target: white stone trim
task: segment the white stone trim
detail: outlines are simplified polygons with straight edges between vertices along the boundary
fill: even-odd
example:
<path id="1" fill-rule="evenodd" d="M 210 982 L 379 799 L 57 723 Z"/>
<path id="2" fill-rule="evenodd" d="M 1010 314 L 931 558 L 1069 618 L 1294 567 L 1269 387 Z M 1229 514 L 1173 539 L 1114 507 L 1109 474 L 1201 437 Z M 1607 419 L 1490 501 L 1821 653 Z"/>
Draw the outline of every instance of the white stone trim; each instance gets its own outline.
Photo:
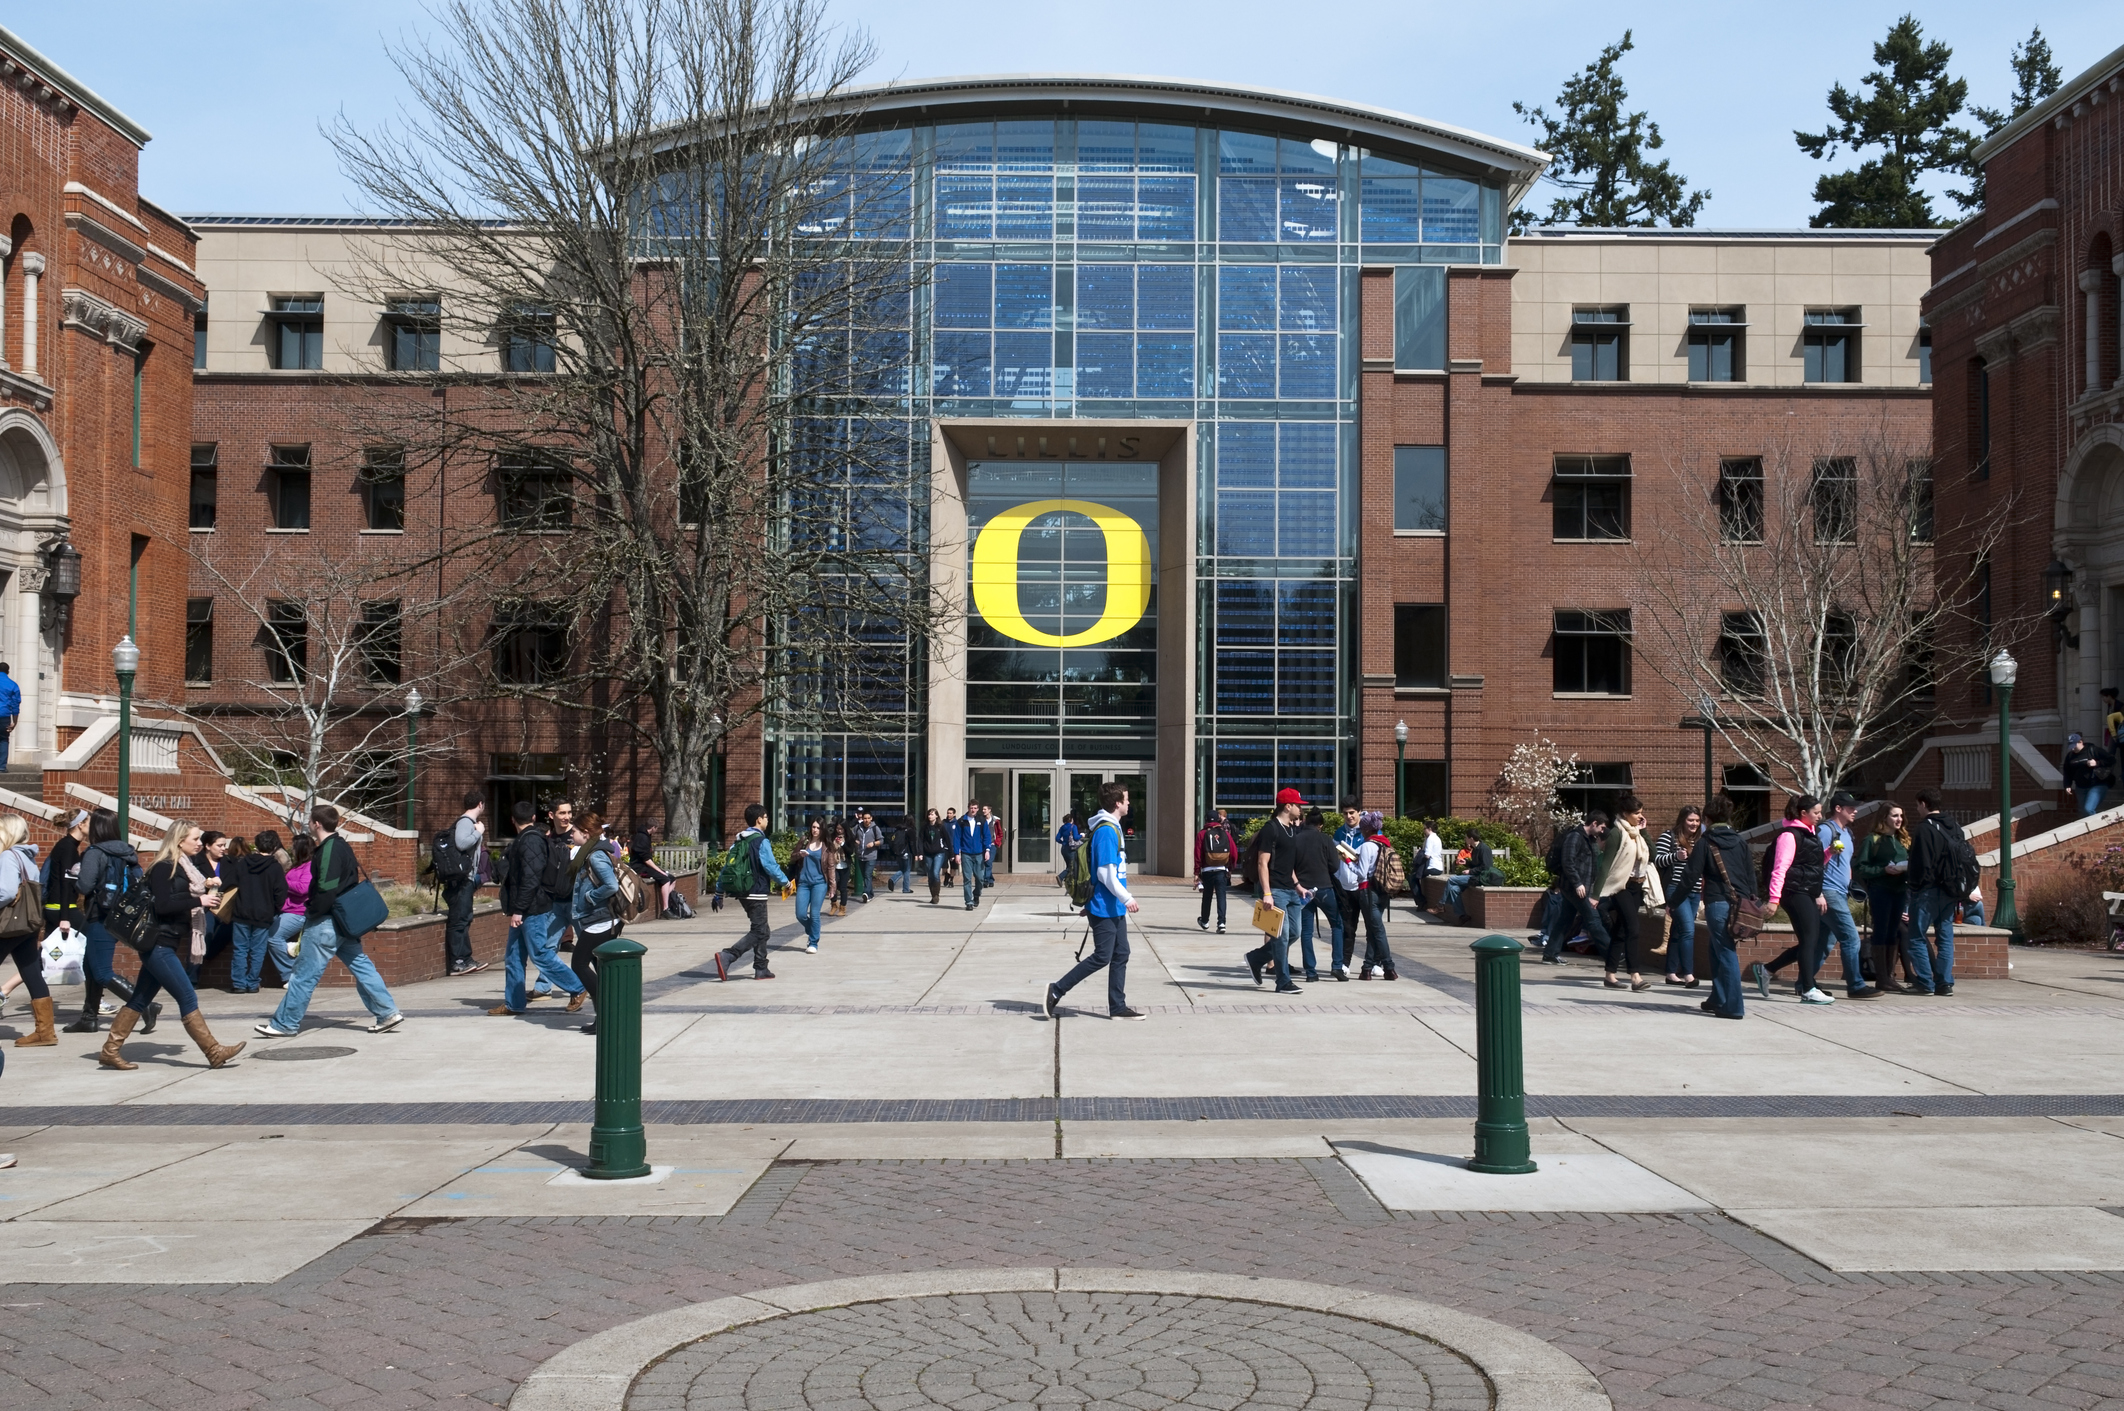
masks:
<path id="1" fill-rule="evenodd" d="M 104 208 L 143 233 L 148 230 L 148 226 L 135 215 L 113 200 L 79 182 L 69 181 L 62 186 L 63 194 L 78 195 Z"/>
<path id="2" fill-rule="evenodd" d="M 2068 842 L 2117 823 L 2124 823 L 2124 806 L 2117 806 L 2076 819 L 2047 831 L 2013 843 L 2012 856 L 2016 859 Z M 1994 848 L 1989 852 L 1978 854 L 1977 861 L 1981 868 L 1997 868 L 2000 860 L 2000 849 Z M 1996 818 L 1990 821 L 1996 827 Z"/>
<path id="3" fill-rule="evenodd" d="M 48 757 L 42 764 L 46 771 L 79 771 L 117 733 L 118 723 L 114 706 L 113 713 L 95 717 L 66 749 Z M 167 718 L 135 716 L 134 729 L 172 730 L 192 735 L 206 752 L 214 768 L 225 776 L 232 774 L 198 726 L 190 722 Z M 62 725 L 75 722 L 62 720 Z"/>
<path id="4" fill-rule="evenodd" d="M 394 827 L 354 809 L 335 799 L 321 798 L 320 802 L 328 802 L 338 809 L 344 820 L 351 821 L 384 837 L 412 840 L 418 836 L 417 832 Z M 259 796 L 262 803 L 266 794 L 278 794 L 282 799 L 300 802 L 302 791 L 275 785 L 257 787 L 250 791 Z"/>

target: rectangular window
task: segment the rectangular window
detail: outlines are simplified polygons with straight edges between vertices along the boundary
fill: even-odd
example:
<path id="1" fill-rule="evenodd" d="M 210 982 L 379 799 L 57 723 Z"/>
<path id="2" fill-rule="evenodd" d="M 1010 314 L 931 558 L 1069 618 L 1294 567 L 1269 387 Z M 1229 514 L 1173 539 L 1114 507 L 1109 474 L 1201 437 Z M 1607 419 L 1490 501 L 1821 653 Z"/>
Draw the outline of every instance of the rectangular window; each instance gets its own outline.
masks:
<path id="1" fill-rule="evenodd" d="M 1907 487 L 1906 495 L 1910 524 L 1910 536 L 1913 543 L 1931 544 L 1934 540 L 1934 492 L 1931 460 L 1927 458 L 1912 458 L 1906 464 Z"/>
<path id="2" fill-rule="evenodd" d="M 1752 611 L 1722 613 L 1718 652 L 1722 681 L 1729 695 L 1751 697 L 1760 694 L 1765 660 L 1765 640 L 1760 616 Z"/>
<path id="3" fill-rule="evenodd" d="M 203 304 L 195 313 L 193 320 L 194 344 L 194 371 L 201 371 L 207 369 L 207 337 L 209 325 L 207 307 Z"/>
<path id="4" fill-rule="evenodd" d="M 1968 378 L 1969 398 L 1968 430 L 1972 478 L 1979 480 L 1988 479 L 1991 447 L 1991 420 L 1987 365 L 1982 358 L 1970 361 Z"/>
<path id="5" fill-rule="evenodd" d="M 1629 539 L 1630 460 L 1628 456 L 1572 455 L 1556 455 L 1552 485 L 1553 513 L 1553 538 L 1560 541 L 1620 541 Z"/>
<path id="6" fill-rule="evenodd" d="M 519 533 L 555 532 L 567 530 L 572 524 L 572 478 L 565 468 L 541 457 L 523 455 L 502 458 L 497 467 L 497 498 L 501 526 L 505 531 Z"/>
<path id="7" fill-rule="evenodd" d="M 1404 762 L 1402 798 L 1410 817 L 1435 818 L 1450 816 L 1452 812 L 1448 763 L 1443 760 L 1410 760 Z"/>
<path id="8" fill-rule="evenodd" d="M 1744 310 L 1735 308 L 1718 309 L 1691 309 L 1688 341 L 1689 381 L 1728 383 L 1745 379 L 1743 351 Z"/>
<path id="9" fill-rule="evenodd" d="M 1925 612 L 1912 613 L 1912 631 L 1906 645 L 1906 682 L 1909 693 L 1915 700 L 1930 701 L 1935 698 L 1935 655 L 1933 643 L 1933 622 Z"/>
<path id="10" fill-rule="evenodd" d="M 1397 265 L 1394 276 L 1394 307 L 1395 368 L 1399 370 L 1445 370 L 1447 357 L 1446 318 L 1446 270 L 1440 266 Z"/>
<path id="11" fill-rule="evenodd" d="M 311 496 L 311 446 L 272 446 L 269 470 L 273 528 L 279 530 L 308 532 L 310 526 Z"/>
<path id="12" fill-rule="evenodd" d="M 1811 493 L 1815 538 L 1818 543 L 1848 543 L 1855 541 L 1858 525 L 1858 485 L 1856 461 L 1848 457 L 1819 458 L 1814 463 Z"/>
<path id="13" fill-rule="evenodd" d="M 402 679 L 402 610 L 398 601 L 372 601 L 362 603 L 356 641 L 365 677 L 369 683 L 379 685 L 397 685 Z"/>
<path id="14" fill-rule="evenodd" d="M 403 531 L 405 527 L 405 475 L 403 450 L 395 447 L 375 447 L 365 450 L 361 486 L 366 529 L 377 532 Z"/>
<path id="15" fill-rule="evenodd" d="M 1574 309 L 1571 343 L 1573 381 L 1618 381 L 1627 379 L 1627 329 L 1630 322 L 1626 306 Z"/>
<path id="16" fill-rule="evenodd" d="M 213 598 L 188 598 L 186 612 L 185 682 L 189 685 L 211 684 L 213 677 Z"/>
<path id="17" fill-rule="evenodd" d="M 1396 604 L 1394 611 L 1394 645 L 1395 683 L 1397 687 L 1444 689 L 1448 686 L 1447 661 L 1448 654 L 1447 611 L 1443 605 Z"/>
<path id="18" fill-rule="evenodd" d="M 1770 780 L 1764 772 L 1755 766 L 1744 764 L 1729 764 L 1722 768 L 1723 792 L 1733 800 L 1735 808 L 1733 826 L 1740 830 L 1754 828 L 1769 821 Z"/>
<path id="19" fill-rule="evenodd" d="M 1567 808 L 1582 815 L 1596 809 L 1612 814 L 1615 800 L 1633 788 L 1632 766 L 1626 762 L 1616 763 L 1581 763 L 1572 779 L 1558 786 L 1556 792 L 1561 803 Z"/>
<path id="20" fill-rule="evenodd" d="M 192 445 L 190 455 L 190 494 L 189 527 L 194 530 L 211 530 L 216 527 L 218 503 L 218 446 L 214 444 Z"/>
<path id="21" fill-rule="evenodd" d="M 440 304 L 435 298 L 418 297 L 391 300 L 386 304 L 385 319 L 390 326 L 389 365 L 393 371 L 408 372 L 435 371 L 439 369 L 440 323 Z"/>
<path id="22" fill-rule="evenodd" d="M 1919 380 L 1921 384 L 1929 385 L 1933 382 L 1932 359 L 1932 333 L 1929 327 L 1921 327 L 1917 341 L 1917 357 L 1919 368 Z"/>
<path id="23" fill-rule="evenodd" d="M 273 296 L 270 303 L 270 319 L 276 326 L 275 330 L 273 367 L 280 370 L 321 370 L 323 321 L 321 294 Z"/>
<path id="24" fill-rule="evenodd" d="M 1397 446 L 1394 451 L 1394 527 L 1396 531 L 1443 532 L 1447 529 L 1446 452 L 1445 447 Z"/>
<path id="25" fill-rule="evenodd" d="M 1848 690 L 1859 666 L 1859 643 L 1856 623 L 1848 613 L 1832 611 L 1825 618 L 1819 649 L 1819 673 L 1821 682 L 1826 689 L 1841 693 Z"/>
<path id="26" fill-rule="evenodd" d="M 1764 484 L 1762 464 L 1759 458 L 1725 458 L 1720 465 L 1719 497 L 1721 538 L 1726 543 L 1761 543 L 1764 535 Z"/>
<path id="27" fill-rule="evenodd" d="M 510 373 L 552 373 L 555 369 L 556 320 L 551 310 L 536 305 L 519 305 L 512 313 L 506 335 L 505 368 Z"/>
<path id="28" fill-rule="evenodd" d="M 1553 689 L 1557 694 L 1627 696 L 1630 692 L 1630 613 L 1628 609 L 1604 611 L 1557 611 L 1554 616 Z"/>
<path id="29" fill-rule="evenodd" d="M 132 385 L 132 399 L 131 438 L 132 448 L 131 465 L 137 469 L 142 465 L 142 423 L 144 396 L 145 368 L 149 351 L 144 348 L 135 358 Z"/>
<path id="30" fill-rule="evenodd" d="M 1859 309 L 1811 309 L 1804 312 L 1803 345 L 1803 381 L 1807 383 L 1845 383 L 1860 381 L 1859 338 L 1862 327 Z"/>
<path id="31" fill-rule="evenodd" d="M 261 644 L 266 651 L 269 680 L 279 684 L 298 684 L 306 679 L 309 626 L 304 608 L 300 603 L 274 602 L 268 604 L 266 618 L 261 634 Z"/>
<path id="32" fill-rule="evenodd" d="M 549 604 L 519 603 L 497 609 L 490 632 L 496 678 L 505 684 L 534 685 L 557 681 L 564 675 L 568 659 L 567 616 L 562 609 Z"/>
<path id="33" fill-rule="evenodd" d="M 708 510 L 708 485 L 706 475 L 695 468 L 697 457 L 691 447 L 682 444 L 678 449 L 677 462 L 678 485 L 677 490 L 679 521 L 682 527 L 694 527 L 703 522 Z"/>

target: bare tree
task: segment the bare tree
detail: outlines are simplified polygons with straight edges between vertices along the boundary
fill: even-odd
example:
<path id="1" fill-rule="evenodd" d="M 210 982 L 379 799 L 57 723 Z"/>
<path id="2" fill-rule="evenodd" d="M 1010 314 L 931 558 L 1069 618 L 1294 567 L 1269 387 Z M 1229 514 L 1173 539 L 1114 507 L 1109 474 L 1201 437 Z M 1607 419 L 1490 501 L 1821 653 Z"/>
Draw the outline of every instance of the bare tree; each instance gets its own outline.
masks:
<path id="1" fill-rule="evenodd" d="M 906 133 L 868 133 L 854 81 L 873 59 L 868 38 L 827 24 L 821 0 L 447 0 L 435 13 L 439 37 L 392 51 L 413 103 L 399 127 L 362 133 L 343 121 L 328 134 L 356 186 L 377 210 L 407 223 L 368 252 L 359 276 L 369 296 L 482 346 L 482 365 L 436 368 L 453 385 L 447 408 L 368 428 L 421 455 L 442 445 L 491 458 L 499 518 L 482 571 L 500 596 L 565 614 L 573 629 L 565 670 L 546 675 L 538 691 L 646 736 L 660 761 L 667 827 L 687 835 L 700 817 L 711 755 L 748 718 L 770 711 L 784 733 L 904 731 L 916 657 L 933 621 L 926 556 L 927 429 L 910 418 L 915 373 L 912 154 Z"/>
<path id="2" fill-rule="evenodd" d="M 1719 733 L 1742 757 L 1805 792 L 1825 797 L 1868 764 L 1914 744 L 1933 722 L 1935 682 L 1965 682 L 1992 652 L 2026 636 L 2034 621 L 1994 615 L 1988 589 L 1988 558 L 2015 521 L 2011 504 L 1942 536 L 1935 521 L 1929 454 L 1881 426 L 1806 449 L 1791 443 L 1767 458 L 1693 458 L 1668 465 L 1673 493 L 1655 496 L 1672 520 L 1659 525 L 1659 551 L 1638 558 L 1639 598 L 1650 606 L 1634 626 L 1637 659 L 1696 706 L 1708 699 Z M 1941 563 L 1932 547 L 1935 537 L 1952 538 L 1968 556 Z"/>

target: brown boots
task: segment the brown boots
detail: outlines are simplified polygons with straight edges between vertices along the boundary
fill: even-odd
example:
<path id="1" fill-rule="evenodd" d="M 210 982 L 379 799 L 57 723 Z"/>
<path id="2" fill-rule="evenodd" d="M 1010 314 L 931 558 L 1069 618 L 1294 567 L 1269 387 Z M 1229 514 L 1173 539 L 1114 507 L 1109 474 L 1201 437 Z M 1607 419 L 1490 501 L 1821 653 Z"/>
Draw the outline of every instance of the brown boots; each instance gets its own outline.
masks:
<path id="1" fill-rule="evenodd" d="M 16 1038 L 15 1047 L 57 1046 L 55 1003 L 50 997 L 39 999 L 31 999 L 31 1006 L 34 1022 L 34 1033 Z"/>
<path id="2" fill-rule="evenodd" d="M 196 1010 L 182 1017 L 185 1030 L 206 1058 L 211 1068 L 222 1068 L 246 1046 L 244 1041 L 232 1046 L 220 1044 L 209 1029 L 202 1012 Z"/>
<path id="3" fill-rule="evenodd" d="M 139 1012 L 128 1006 L 120 1008 L 113 1018 L 106 1040 L 99 1053 L 99 1063 L 106 1068 L 121 1070 L 134 1070 L 137 1066 L 122 1057 L 121 1046 L 134 1028 L 139 1018 Z"/>

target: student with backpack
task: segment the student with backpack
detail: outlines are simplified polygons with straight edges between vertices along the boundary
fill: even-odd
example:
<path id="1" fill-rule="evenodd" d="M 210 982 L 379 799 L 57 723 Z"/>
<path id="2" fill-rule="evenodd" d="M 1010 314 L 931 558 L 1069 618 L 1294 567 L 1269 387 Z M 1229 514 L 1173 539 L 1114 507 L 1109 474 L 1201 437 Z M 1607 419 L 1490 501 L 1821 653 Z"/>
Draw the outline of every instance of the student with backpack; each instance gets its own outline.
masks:
<path id="1" fill-rule="evenodd" d="M 449 828 L 436 834 L 431 847 L 431 861 L 448 910 L 445 941 L 449 975 L 473 974 L 488 967 L 475 959 L 468 934 L 484 855 L 484 793 L 474 788 L 463 795 L 464 812 Z"/>
<path id="2" fill-rule="evenodd" d="M 535 825 L 537 810 L 532 799 L 519 799 L 511 810 L 516 833 L 504 855 L 501 900 L 509 925 L 504 964 L 505 974 L 503 1002 L 487 1011 L 490 1016 L 521 1016 L 528 1002 L 525 971 L 531 966 L 553 987 L 577 997 L 584 987 L 568 967 L 560 963 L 552 929 L 553 905 L 547 883 L 553 841 L 547 832 Z"/>
<path id="3" fill-rule="evenodd" d="M 140 884 L 143 874 L 134 848 L 121 837 L 116 811 L 100 808 L 92 811 L 88 823 L 88 846 L 81 859 L 76 882 L 83 909 L 85 990 L 82 1015 L 62 1032 L 96 1033 L 100 1024 L 102 995 L 108 990 L 122 1002 L 132 999 L 132 987 L 113 973 L 116 939 L 104 924 L 110 908 L 134 886 Z M 139 1022 L 139 1033 L 152 1034 L 163 1006 L 152 1002 Z"/>
<path id="4" fill-rule="evenodd" d="M 615 847 L 604 835 L 602 815 L 589 809 L 577 834 L 583 841 L 570 863 L 571 910 L 577 929 L 578 942 L 571 959 L 571 970 L 582 982 L 593 1006 L 597 1002 L 598 984 L 596 948 L 622 935 L 623 923 L 617 909 L 620 888 Z M 595 1011 L 591 1021 L 581 1026 L 581 1033 L 596 1033 Z"/>
<path id="5" fill-rule="evenodd" d="M 1207 931 L 1213 898 L 1215 902 L 1217 935 L 1226 933 L 1227 903 L 1233 862 L 1238 855 L 1238 848 L 1225 808 L 1219 807 L 1213 811 L 1211 819 L 1198 833 L 1195 843 L 1195 872 L 1202 897 L 1198 927 Z"/>
<path id="6" fill-rule="evenodd" d="M 1906 909 L 1903 916 L 1903 942 L 1911 976 L 1911 994 L 1947 996 L 1953 993 L 1953 923 L 1956 907 L 1976 888 L 1979 875 L 1974 851 L 1959 827 L 1941 811 L 1944 799 L 1936 789 L 1919 789 L 1912 811 L 1917 816 L 1911 831 Z M 1937 932 L 1937 951 L 1930 946 L 1930 932 Z"/>
<path id="7" fill-rule="evenodd" d="M 753 953 L 754 980 L 775 979 L 768 965 L 769 926 L 767 909 L 768 879 L 780 890 L 793 887 L 777 863 L 769 838 L 760 823 L 768 812 L 763 804 L 751 803 L 744 810 L 744 829 L 732 842 L 730 853 L 717 880 L 718 894 L 735 897 L 745 911 L 750 925 L 745 937 L 728 949 L 713 954 L 719 980 L 728 981 L 730 968 L 749 951 Z"/>
<path id="8" fill-rule="evenodd" d="M 1391 891 L 1394 874 L 1399 869 L 1398 854 L 1384 831 L 1384 815 L 1377 810 L 1361 813 L 1357 826 L 1362 836 L 1350 869 L 1361 882 L 1357 889 L 1357 904 L 1365 925 L 1366 948 L 1358 980 L 1373 980 L 1376 967 L 1386 981 L 1399 980 L 1383 923 L 1383 906 Z M 1350 950 L 1354 954 L 1354 932 L 1352 928 Z"/>
<path id="9" fill-rule="evenodd" d="M 1124 785 L 1110 781 L 1101 786 L 1101 810 L 1092 817 L 1086 848 L 1091 893 L 1083 902 L 1091 933 L 1093 951 L 1060 979 L 1046 988 L 1042 1008 L 1050 1020 L 1055 1018 L 1060 1000 L 1077 984 L 1103 967 L 1109 970 L 1108 994 L 1110 1018 L 1140 1021 L 1148 1016 L 1128 1005 L 1125 994 L 1126 968 L 1130 953 L 1126 933 L 1128 916 L 1136 912 L 1139 905 L 1128 890 L 1121 823 L 1129 811 L 1129 795 Z"/>

